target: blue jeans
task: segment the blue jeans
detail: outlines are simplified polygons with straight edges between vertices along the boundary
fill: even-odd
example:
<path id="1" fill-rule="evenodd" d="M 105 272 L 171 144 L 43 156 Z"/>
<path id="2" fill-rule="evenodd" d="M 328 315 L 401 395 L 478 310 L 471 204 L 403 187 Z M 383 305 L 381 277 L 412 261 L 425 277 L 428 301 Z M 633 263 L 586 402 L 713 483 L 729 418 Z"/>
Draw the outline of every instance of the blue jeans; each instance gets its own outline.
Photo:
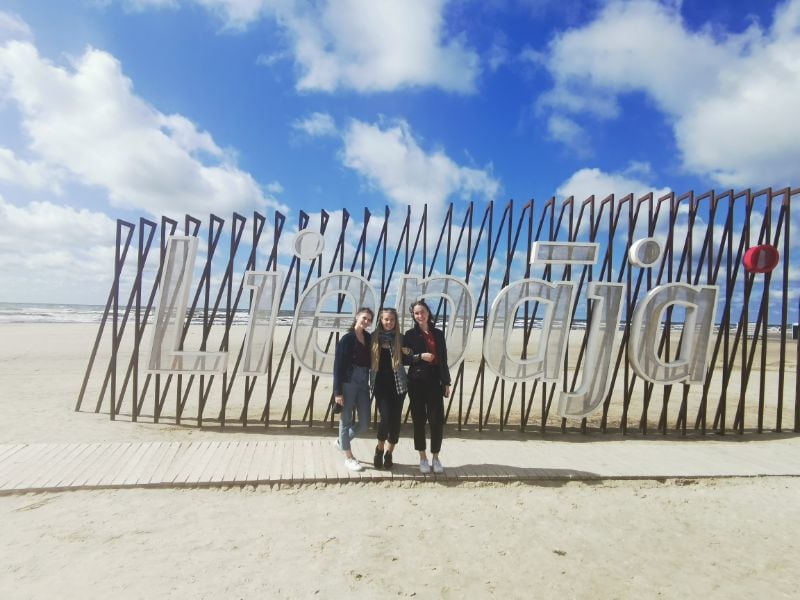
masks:
<path id="1" fill-rule="evenodd" d="M 349 451 L 351 446 L 351 440 L 367 429 L 370 423 L 370 407 L 371 403 L 369 391 L 369 368 L 355 366 L 350 381 L 343 382 L 343 409 L 340 415 L 339 426 L 339 448 L 344 451 Z M 357 424 L 354 419 L 354 410 L 357 414 Z"/>

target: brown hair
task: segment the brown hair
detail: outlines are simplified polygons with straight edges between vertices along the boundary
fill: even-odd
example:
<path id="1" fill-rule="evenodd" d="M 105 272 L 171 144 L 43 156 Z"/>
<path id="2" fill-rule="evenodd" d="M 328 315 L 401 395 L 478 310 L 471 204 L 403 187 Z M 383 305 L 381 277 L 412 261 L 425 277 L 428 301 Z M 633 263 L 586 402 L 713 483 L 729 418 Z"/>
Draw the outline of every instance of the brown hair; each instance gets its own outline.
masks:
<path id="1" fill-rule="evenodd" d="M 413 318 L 414 307 L 421 306 L 425 308 L 428 314 L 428 323 L 429 329 L 433 329 L 435 325 L 432 312 L 430 308 L 424 299 L 418 299 L 412 304 L 410 308 L 410 312 Z M 414 326 L 418 328 L 418 324 L 414 319 Z"/>
<path id="2" fill-rule="evenodd" d="M 358 309 L 355 314 L 354 319 L 352 323 L 349 328 L 349 331 L 354 331 L 356 322 L 359 315 L 365 312 L 369 314 L 374 322 L 374 313 L 371 308 L 364 306 Z"/>

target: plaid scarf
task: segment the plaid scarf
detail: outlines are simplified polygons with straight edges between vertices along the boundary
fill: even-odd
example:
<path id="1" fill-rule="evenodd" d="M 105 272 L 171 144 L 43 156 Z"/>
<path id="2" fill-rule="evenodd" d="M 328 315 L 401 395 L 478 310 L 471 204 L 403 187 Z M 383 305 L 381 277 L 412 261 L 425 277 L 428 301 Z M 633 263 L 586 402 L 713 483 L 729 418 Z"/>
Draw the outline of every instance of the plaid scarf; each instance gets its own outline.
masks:
<path id="1" fill-rule="evenodd" d="M 406 374 L 401 362 L 397 369 L 393 369 L 393 373 L 396 393 L 400 396 L 406 393 L 407 389 Z M 393 363 L 394 359 L 394 342 L 395 332 L 380 331 L 379 334 L 379 341 L 381 349 L 388 349 Z"/>

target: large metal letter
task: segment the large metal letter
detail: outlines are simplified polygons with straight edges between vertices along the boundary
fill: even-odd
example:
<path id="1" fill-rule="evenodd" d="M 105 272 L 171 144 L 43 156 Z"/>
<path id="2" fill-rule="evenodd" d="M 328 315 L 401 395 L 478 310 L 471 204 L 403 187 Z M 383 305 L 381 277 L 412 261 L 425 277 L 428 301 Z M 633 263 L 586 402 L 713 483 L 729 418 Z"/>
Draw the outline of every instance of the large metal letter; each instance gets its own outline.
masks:
<path id="1" fill-rule="evenodd" d="M 262 272 L 248 271 L 245 275 L 244 286 L 253 291 L 247 330 L 245 336 L 242 366 L 242 374 L 258 376 L 266 373 L 270 357 L 271 347 L 280 301 L 280 291 L 284 277 L 282 272 Z"/>
<path id="2" fill-rule="evenodd" d="M 328 336 L 333 333 L 346 331 L 352 323 L 357 309 L 363 306 L 375 308 L 375 292 L 366 279 L 353 273 L 339 272 L 322 277 L 306 290 L 300 298 L 294 314 L 291 349 L 294 356 L 302 366 L 318 376 L 332 373 L 335 350 L 333 346 L 328 350 L 321 346 L 319 340 L 320 333 Z M 348 297 L 353 303 L 353 309 L 345 314 L 338 312 L 343 304 L 343 296 Z"/>
<path id="3" fill-rule="evenodd" d="M 637 307 L 632 318 L 628 355 L 632 368 L 642 378 L 653 383 L 670 384 L 685 381 L 689 383 L 702 383 L 705 376 L 708 349 L 715 314 L 718 288 L 714 286 L 694 286 L 682 283 L 670 283 L 653 288 Z M 684 306 L 686 311 L 677 361 L 665 362 L 658 355 L 658 335 L 661 325 L 663 312 L 671 305 Z"/>
<path id="4" fill-rule="evenodd" d="M 198 241 L 195 236 L 170 236 L 167 242 L 167 249 L 161 277 L 159 295 L 154 321 L 153 335 L 148 363 L 148 370 L 156 372 L 197 374 L 208 373 L 221 373 L 225 371 L 227 360 L 227 352 L 190 351 L 182 351 L 182 334 Z"/>
<path id="5" fill-rule="evenodd" d="M 602 402 L 610 386 L 611 381 L 609 375 L 611 355 L 616 355 L 619 344 L 618 330 L 624 287 L 621 283 L 589 283 L 587 297 L 594 301 L 591 314 L 591 323 L 588 335 L 580 387 L 571 392 L 562 390 L 559 395 L 558 414 L 563 417 L 584 417 L 594 411 Z"/>
<path id="6" fill-rule="evenodd" d="M 533 279 L 524 279 L 503 289 L 493 302 L 486 325 L 487 330 L 483 347 L 483 355 L 490 369 L 499 376 L 512 381 L 523 381 L 540 377 L 549 381 L 557 381 L 560 375 L 569 335 L 571 313 L 574 302 L 575 286 L 572 282 L 551 283 Z M 511 350 L 516 341 L 511 339 L 518 308 L 527 301 L 540 302 L 546 306 L 539 346 L 535 356 L 523 359 L 515 357 Z"/>
<path id="7" fill-rule="evenodd" d="M 468 287 L 463 281 L 452 276 L 439 276 L 422 279 L 412 275 L 403 275 L 401 279 L 398 297 L 398 311 L 400 315 L 400 322 L 397 327 L 404 328 L 409 317 L 408 309 L 410 301 L 433 297 L 446 299 L 453 311 L 448 317 L 444 326 L 448 355 L 448 367 L 452 369 L 463 359 L 466 353 L 473 326 L 473 297 Z"/>

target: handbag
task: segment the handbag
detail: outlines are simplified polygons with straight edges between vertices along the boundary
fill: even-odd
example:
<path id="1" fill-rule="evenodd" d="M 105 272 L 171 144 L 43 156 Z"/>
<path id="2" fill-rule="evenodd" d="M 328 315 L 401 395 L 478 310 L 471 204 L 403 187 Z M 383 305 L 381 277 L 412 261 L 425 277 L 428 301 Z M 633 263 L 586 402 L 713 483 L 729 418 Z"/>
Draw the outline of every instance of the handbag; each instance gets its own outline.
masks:
<path id="1" fill-rule="evenodd" d="M 408 371 L 408 379 L 416 381 L 427 379 L 429 371 L 429 367 L 427 363 L 421 362 L 410 365 Z"/>

